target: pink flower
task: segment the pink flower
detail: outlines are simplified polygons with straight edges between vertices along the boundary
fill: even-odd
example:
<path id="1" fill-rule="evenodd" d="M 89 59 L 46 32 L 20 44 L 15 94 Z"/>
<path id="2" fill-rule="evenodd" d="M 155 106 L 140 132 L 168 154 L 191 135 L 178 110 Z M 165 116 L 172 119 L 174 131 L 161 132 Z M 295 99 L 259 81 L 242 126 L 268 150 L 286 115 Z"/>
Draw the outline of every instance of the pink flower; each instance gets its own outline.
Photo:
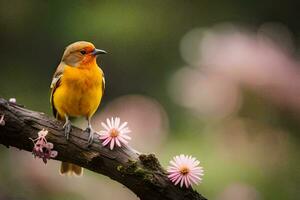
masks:
<path id="1" fill-rule="evenodd" d="M 187 156 L 182 154 L 180 156 L 176 156 L 170 161 L 170 165 L 167 170 L 169 175 L 168 176 L 168 177 L 176 186 L 179 182 L 181 188 L 184 184 L 186 188 L 187 188 L 193 184 L 197 184 L 202 181 L 203 172 L 203 168 L 201 166 L 197 166 L 201 163 L 197 159 L 191 156 Z"/>
<path id="2" fill-rule="evenodd" d="M 57 156 L 58 152 L 54 150 L 52 150 L 54 146 L 53 143 L 47 142 L 46 137 L 46 136 L 48 133 L 48 131 L 44 129 L 38 132 L 38 138 L 34 139 L 31 140 L 34 142 L 33 152 L 34 157 L 38 157 L 42 159 L 45 164 L 46 164 L 48 159 L 53 158 L 54 158 Z"/>
<path id="3" fill-rule="evenodd" d="M 45 137 L 47 136 L 48 132 L 47 130 L 43 129 L 42 130 L 38 132 L 38 138 L 36 139 L 41 139 L 46 141 L 46 138 Z"/>
<path id="4" fill-rule="evenodd" d="M 3 114 L 0 118 L 0 126 L 4 126 L 5 124 L 4 116 Z"/>
<path id="5" fill-rule="evenodd" d="M 120 122 L 120 118 L 116 117 L 115 119 L 113 118 L 112 117 L 110 121 L 107 117 L 107 124 L 106 124 L 102 122 L 101 124 L 104 128 L 106 130 L 101 130 L 99 139 L 102 140 L 103 140 L 102 145 L 105 146 L 110 143 L 110 147 L 111 151 L 113 149 L 115 144 L 119 147 L 121 147 L 121 144 L 127 144 L 129 139 L 130 141 L 131 139 L 131 137 L 127 135 L 127 134 L 131 132 L 127 126 L 127 124 L 129 123 L 125 122 L 121 124 Z"/>

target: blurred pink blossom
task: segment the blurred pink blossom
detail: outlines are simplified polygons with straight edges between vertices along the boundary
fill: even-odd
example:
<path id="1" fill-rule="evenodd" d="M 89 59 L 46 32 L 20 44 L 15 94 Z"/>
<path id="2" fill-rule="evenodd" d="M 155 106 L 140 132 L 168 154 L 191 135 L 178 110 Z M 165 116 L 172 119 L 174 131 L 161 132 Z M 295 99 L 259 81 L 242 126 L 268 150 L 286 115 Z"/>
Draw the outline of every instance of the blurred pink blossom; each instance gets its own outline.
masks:
<path id="1" fill-rule="evenodd" d="M 238 111 L 242 99 L 240 91 L 237 85 L 233 82 L 229 81 L 221 76 L 214 74 L 208 74 L 202 73 L 198 70 L 190 67 L 184 67 L 179 70 L 172 78 L 169 86 L 169 92 L 174 101 L 179 104 L 187 108 L 196 115 L 199 115 L 207 117 L 219 118 L 223 118 Z"/>
<path id="2" fill-rule="evenodd" d="M 224 26 L 211 30 L 202 40 L 202 48 L 201 61 L 199 65 L 202 69 L 211 73 L 222 75 L 232 81 L 236 81 L 244 87 L 247 87 L 275 103 L 278 105 L 296 109 L 300 112 L 300 76 L 299 63 L 294 57 L 292 49 L 288 49 L 283 45 L 291 40 L 286 33 L 281 38 L 279 33 L 275 33 L 278 29 L 276 25 L 264 25 L 255 33 L 250 31 L 238 29 L 237 27 L 232 27 Z M 271 38 L 274 34 L 278 34 L 277 38 Z M 267 34 L 268 32 L 273 34 Z"/>
<path id="3" fill-rule="evenodd" d="M 245 200 L 258 200 L 262 199 L 261 196 L 261 195 L 257 189 L 250 185 L 243 183 L 232 183 L 223 189 L 225 190 L 221 192 L 217 198 L 217 200 L 230 200 L 234 199 Z"/>
<path id="4" fill-rule="evenodd" d="M 182 69 L 189 68 L 192 73 L 186 73 L 181 69 L 175 74 L 171 82 L 171 91 L 176 91 L 176 95 L 172 95 L 174 100 L 184 106 L 198 111 L 200 115 L 207 116 L 222 117 L 234 114 L 239 105 L 243 103 L 239 91 L 244 88 L 253 92 L 263 97 L 269 102 L 281 107 L 287 108 L 294 111 L 300 112 L 300 64 L 296 57 L 291 33 L 282 25 L 272 23 L 268 23 L 261 26 L 256 32 L 254 31 L 229 24 L 223 24 L 205 29 L 195 29 L 186 34 L 181 41 L 181 52 L 183 59 L 190 65 Z"/>

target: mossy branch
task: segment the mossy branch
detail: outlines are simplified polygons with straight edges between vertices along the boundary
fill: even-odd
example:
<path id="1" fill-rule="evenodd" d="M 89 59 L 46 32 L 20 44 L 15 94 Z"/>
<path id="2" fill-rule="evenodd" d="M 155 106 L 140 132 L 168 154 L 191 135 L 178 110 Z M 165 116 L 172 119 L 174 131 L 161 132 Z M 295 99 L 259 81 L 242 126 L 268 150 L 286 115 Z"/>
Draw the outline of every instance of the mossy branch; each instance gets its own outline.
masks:
<path id="1" fill-rule="evenodd" d="M 47 140 L 54 144 L 55 150 L 59 152 L 55 159 L 75 164 L 100 174 L 105 175 L 118 182 L 124 185 L 136 194 L 141 200 L 183 200 L 205 200 L 205 198 L 191 188 L 181 188 L 172 184 L 168 179 L 164 170 L 157 159 L 153 154 L 147 155 L 138 153 L 137 151 L 128 146 L 120 148 L 116 148 L 112 151 L 101 145 L 100 141 L 95 139 L 91 147 L 87 147 L 88 134 L 79 128 L 73 127 L 68 141 L 64 138 L 63 123 L 55 119 L 49 117 L 42 113 L 30 110 L 16 104 L 10 103 L 4 99 L 0 98 L 0 116 L 4 114 L 5 125 L 0 126 L 0 143 L 8 147 L 12 146 L 24 150 L 31 152 L 33 148 L 33 142 L 28 138 L 36 138 L 38 131 L 44 128 L 48 130 Z"/>

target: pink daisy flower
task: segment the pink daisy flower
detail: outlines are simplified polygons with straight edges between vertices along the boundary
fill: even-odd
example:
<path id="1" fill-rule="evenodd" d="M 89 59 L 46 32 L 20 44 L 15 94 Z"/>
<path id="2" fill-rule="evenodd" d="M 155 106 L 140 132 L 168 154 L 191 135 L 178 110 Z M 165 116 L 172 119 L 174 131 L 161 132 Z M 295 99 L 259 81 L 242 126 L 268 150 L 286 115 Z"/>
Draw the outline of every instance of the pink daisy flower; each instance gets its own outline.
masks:
<path id="1" fill-rule="evenodd" d="M 201 163 L 197 159 L 191 156 L 187 156 L 182 154 L 178 156 L 176 156 L 170 161 L 170 165 L 167 170 L 168 174 L 168 178 L 176 185 L 180 183 L 181 188 L 184 184 L 186 188 L 187 188 L 193 184 L 197 184 L 202 181 L 202 177 L 204 174 L 203 168 L 201 166 L 197 166 Z"/>
<path id="2" fill-rule="evenodd" d="M 99 139 L 102 140 L 103 140 L 102 145 L 105 146 L 109 144 L 110 144 L 110 149 L 112 150 L 116 144 L 119 148 L 120 146 L 121 148 L 122 144 L 127 144 L 129 139 L 130 141 L 131 139 L 131 137 L 127 135 L 127 134 L 131 132 L 128 127 L 127 125 L 128 123 L 126 122 L 120 123 L 120 118 L 116 117 L 115 119 L 113 118 L 111 118 L 111 120 L 107 118 L 106 122 L 108 122 L 106 124 L 102 122 L 101 124 L 105 130 L 101 130 Z"/>

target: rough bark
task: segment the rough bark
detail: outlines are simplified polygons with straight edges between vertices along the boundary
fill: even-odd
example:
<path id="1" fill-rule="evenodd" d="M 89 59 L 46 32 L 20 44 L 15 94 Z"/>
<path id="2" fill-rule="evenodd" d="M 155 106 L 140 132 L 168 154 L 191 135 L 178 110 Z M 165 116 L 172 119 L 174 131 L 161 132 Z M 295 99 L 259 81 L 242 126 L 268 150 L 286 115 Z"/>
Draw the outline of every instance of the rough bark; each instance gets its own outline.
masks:
<path id="1" fill-rule="evenodd" d="M 141 200 L 193 200 L 206 200 L 204 197 L 192 189 L 181 188 L 172 184 L 168 179 L 166 175 L 166 171 L 162 168 L 156 157 L 152 154 L 148 155 L 140 153 L 128 146 L 120 148 L 116 148 L 112 151 L 108 148 L 102 146 L 99 140 L 95 139 L 91 147 L 87 147 L 88 134 L 82 130 L 73 126 L 69 141 L 64 136 L 63 123 L 47 116 L 45 114 L 27 109 L 22 106 L 9 102 L 4 99 L 0 98 L 0 116 L 4 114 L 5 125 L 0 127 L 0 143 L 8 147 L 12 146 L 24 150 L 31 152 L 33 148 L 33 144 L 30 138 L 36 138 L 38 131 L 44 128 L 48 130 L 47 141 L 54 143 L 54 149 L 58 152 L 58 156 L 54 159 L 75 164 L 100 174 L 105 175 L 118 182 L 124 185 L 135 193 Z"/>

